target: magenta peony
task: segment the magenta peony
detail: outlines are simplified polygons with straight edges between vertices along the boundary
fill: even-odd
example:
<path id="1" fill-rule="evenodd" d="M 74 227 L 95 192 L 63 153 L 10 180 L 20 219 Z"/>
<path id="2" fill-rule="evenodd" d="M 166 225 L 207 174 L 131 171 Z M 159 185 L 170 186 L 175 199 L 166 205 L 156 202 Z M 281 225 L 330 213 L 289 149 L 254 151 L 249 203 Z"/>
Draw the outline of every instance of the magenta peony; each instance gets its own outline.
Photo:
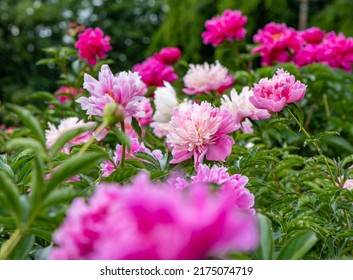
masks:
<path id="1" fill-rule="evenodd" d="M 221 44 L 225 40 L 231 41 L 238 40 L 243 40 L 246 34 L 246 30 L 244 27 L 247 21 L 247 17 L 242 15 L 241 11 L 237 10 L 234 11 L 230 10 L 225 10 L 221 16 L 218 16 L 206 21 L 205 24 L 206 31 L 202 32 L 203 44 L 212 44 L 212 46 L 216 46 Z"/>
<path id="2" fill-rule="evenodd" d="M 165 64 L 171 64 L 177 62 L 181 57 L 181 51 L 179 48 L 169 47 L 168 48 L 164 48 L 159 51 L 159 52 L 154 54 L 153 57 L 161 62 Z"/>
<path id="3" fill-rule="evenodd" d="M 153 259 L 205 259 L 211 257 L 226 257 L 228 253 L 254 250 L 258 243 L 258 231 L 256 218 L 236 207 L 231 196 L 211 192 L 207 186 L 196 184 L 185 190 L 177 190 L 169 185 L 164 185 L 150 182 L 146 175 L 140 174 L 131 185 L 116 185 L 101 184 L 87 203 L 81 198 L 77 198 L 73 203 L 62 226 L 54 234 L 54 241 L 57 245 L 50 254 L 50 259 L 138 259 L 142 260 Z"/>
<path id="4" fill-rule="evenodd" d="M 82 33 L 78 34 L 78 40 L 74 46 L 79 50 L 79 58 L 86 59 L 88 64 L 92 66 L 96 65 L 97 61 L 97 58 L 106 58 L 108 54 L 105 54 L 113 48 L 110 45 L 110 36 L 104 36 L 103 31 L 98 27 L 94 29 L 88 28 Z"/>

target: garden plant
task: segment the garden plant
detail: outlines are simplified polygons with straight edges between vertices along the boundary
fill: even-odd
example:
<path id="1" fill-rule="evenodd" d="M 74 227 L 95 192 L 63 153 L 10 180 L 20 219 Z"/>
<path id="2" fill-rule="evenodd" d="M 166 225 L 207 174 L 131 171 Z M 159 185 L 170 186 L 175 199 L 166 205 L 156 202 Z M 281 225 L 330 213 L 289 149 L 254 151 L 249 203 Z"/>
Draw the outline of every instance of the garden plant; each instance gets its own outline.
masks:
<path id="1" fill-rule="evenodd" d="M 129 69 L 117 73 L 113 71 L 115 63 L 108 55 L 114 52 L 108 35 L 98 26 L 72 25 L 69 31 L 74 43 L 70 45 L 46 48 L 38 66 L 54 65 L 61 72 L 56 92 L 34 92 L 23 106 L 7 103 L 0 105 L 0 259 L 244 259 L 249 260 L 334 259 L 350 259 L 353 253 L 353 169 L 353 74 L 353 39 L 342 34 L 313 27 L 300 31 L 281 23 L 270 22 L 257 31 L 252 42 L 245 41 L 247 18 L 240 10 L 226 10 L 221 14 L 206 21 L 201 36 L 204 45 L 210 45 L 217 50 L 215 60 L 197 64 L 183 59 L 183 50 L 175 46 L 166 46 Z"/>

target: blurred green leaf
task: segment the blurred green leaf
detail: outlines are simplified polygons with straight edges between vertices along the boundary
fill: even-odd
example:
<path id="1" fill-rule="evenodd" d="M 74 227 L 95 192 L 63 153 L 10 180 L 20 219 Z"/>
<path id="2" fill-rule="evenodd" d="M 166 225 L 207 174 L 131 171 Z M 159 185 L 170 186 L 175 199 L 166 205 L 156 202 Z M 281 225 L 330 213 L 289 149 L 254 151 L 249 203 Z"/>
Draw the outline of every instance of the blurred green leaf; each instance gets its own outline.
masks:
<path id="1" fill-rule="evenodd" d="M 261 260 L 271 260 L 272 258 L 274 243 L 272 233 L 272 225 L 270 219 L 264 215 L 260 214 L 258 214 L 258 218 L 260 235 L 260 244 L 258 248 L 256 249 L 255 254 L 255 258 Z"/>

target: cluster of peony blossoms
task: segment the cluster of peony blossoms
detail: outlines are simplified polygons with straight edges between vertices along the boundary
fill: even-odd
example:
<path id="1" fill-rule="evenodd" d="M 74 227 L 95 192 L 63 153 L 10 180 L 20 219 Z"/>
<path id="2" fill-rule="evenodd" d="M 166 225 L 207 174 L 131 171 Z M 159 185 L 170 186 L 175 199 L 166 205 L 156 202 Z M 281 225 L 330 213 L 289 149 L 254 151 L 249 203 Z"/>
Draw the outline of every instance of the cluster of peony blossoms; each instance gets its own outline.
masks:
<path id="1" fill-rule="evenodd" d="M 226 39 L 229 41 L 239 40 L 243 40 L 246 34 L 246 30 L 244 27 L 247 21 L 247 17 L 242 15 L 241 11 L 237 10 L 234 11 L 230 10 L 225 10 L 221 16 L 218 16 L 208 20 L 205 23 L 205 29 L 207 30 L 202 33 L 203 43 L 206 44 L 211 44 L 212 46 L 216 46 L 222 44 Z"/>
<path id="2" fill-rule="evenodd" d="M 235 206 L 233 197 L 226 192 L 211 192 L 208 185 L 203 183 L 195 184 L 183 190 L 178 190 L 170 184 L 152 183 L 145 174 L 139 174 L 131 184 L 123 187 L 116 184 L 101 184 L 87 203 L 81 198 L 75 199 L 62 226 L 54 234 L 54 241 L 58 246 L 51 251 L 50 259 L 144 259 L 201 259 L 226 257 L 228 253 L 254 250 L 258 243 L 258 230 L 256 217 L 240 209 Z"/>
<path id="3" fill-rule="evenodd" d="M 96 65 L 98 58 L 107 58 L 107 52 L 111 50 L 112 48 L 110 44 L 110 36 L 104 36 L 103 31 L 98 27 L 94 29 L 89 28 L 84 31 L 78 35 L 78 40 L 75 45 L 79 52 L 78 54 L 80 58 L 87 60 L 87 63 L 92 66 Z"/>
<path id="4" fill-rule="evenodd" d="M 163 82 L 172 82 L 178 79 L 178 75 L 174 71 L 174 67 L 168 64 L 176 63 L 180 59 L 181 55 L 180 49 L 176 48 L 168 47 L 170 48 L 164 48 L 159 52 L 148 58 L 144 61 L 140 63 L 135 65 L 132 70 L 135 72 L 138 72 L 141 77 L 143 82 L 149 87 L 153 87 L 154 86 L 158 87 L 163 86 Z"/>
<path id="5" fill-rule="evenodd" d="M 275 62 L 283 63 L 284 62 L 292 62 L 299 66 L 303 66 L 314 63 L 322 63 L 334 68 L 342 69 L 348 72 L 352 71 L 351 65 L 353 62 L 353 38 L 349 37 L 347 38 L 341 33 L 337 34 L 333 32 L 326 33 L 317 27 L 312 27 L 303 31 L 299 31 L 292 28 L 283 23 L 281 24 L 271 22 L 262 29 L 257 32 L 254 36 L 254 42 L 260 44 L 252 50 L 253 53 L 260 53 L 262 58 L 262 65 L 271 65 Z"/>

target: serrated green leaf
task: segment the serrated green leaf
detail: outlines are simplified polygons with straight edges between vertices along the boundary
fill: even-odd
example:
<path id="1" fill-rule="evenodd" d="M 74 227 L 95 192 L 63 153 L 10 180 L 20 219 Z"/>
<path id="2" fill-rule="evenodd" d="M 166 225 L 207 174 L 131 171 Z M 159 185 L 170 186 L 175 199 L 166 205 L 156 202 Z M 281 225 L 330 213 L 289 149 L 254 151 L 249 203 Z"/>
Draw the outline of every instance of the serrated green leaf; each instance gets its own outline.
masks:
<path id="1" fill-rule="evenodd" d="M 44 133 L 39 122 L 38 121 L 28 110 L 20 106 L 15 105 L 11 104 L 6 104 L 7 108 L 11 111 L 15 113 L 25 126 L 27 126 L 31 131 L 33 135 L 40 143 L 44 148 L 45 146 L 45 138 Z"/>
<path id="2" fill-rule="evenodd" d="M 99 153 L 95 152 L 87 152 L 81 155 L 77 154 L 70 157 L 70 158 L 60 165 L 58 169 L 54 171 L 52 175 L 47 184 L 47 193 L 54 189 L 56 187 L 63 182 L 82 172 L 84 172 L 98 165 L 107 158 L 106 155 L 100 152 Z"/>
<path id="3" fill-rule="evenodd" d="M 311 231 L 307 230 L 303 231 L 300 231 L 296 233 L 293 237 L 288 240 L 280 252 L 277 259 L 280 260 L 297 260 L 302 258 L 316 243 L 318 239 L 317 238 L 315 233 Z"/>
<path id="4" fill-rule="evenodd" d="M 272 234 L 272 225 L 270 219 L 264 215 L 260 214 L 258 214 L 258 218 L 260 234 L 260 244 L 258 248 L 256 249 L 255 254 L 256 259 L 263 260 L 270 260 L 274 257 L 272 256 L 273 252 L 274 242 Z"/>

